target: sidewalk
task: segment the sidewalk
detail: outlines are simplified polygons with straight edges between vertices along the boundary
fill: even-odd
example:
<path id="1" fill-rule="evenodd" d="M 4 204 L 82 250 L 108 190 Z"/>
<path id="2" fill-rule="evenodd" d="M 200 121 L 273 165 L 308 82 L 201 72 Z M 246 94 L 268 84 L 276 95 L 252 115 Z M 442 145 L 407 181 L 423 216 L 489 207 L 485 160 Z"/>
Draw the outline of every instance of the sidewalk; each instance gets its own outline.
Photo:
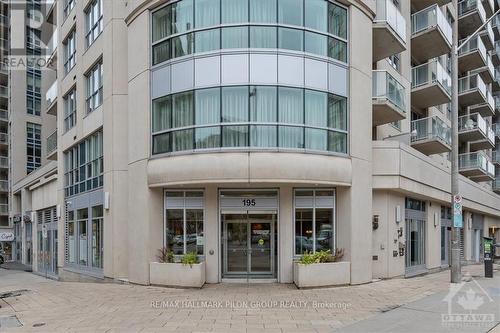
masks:
<path id="1" fill-rule="evenodd" d="M 341 328 L 347 332 L 380 331 L 386 326 L 389 332 L 413 331 L 423 332 L 427 329 L 441 331 L 440 313 L 448 308 L 441 298 L 449 292 L 449 270 L 408 279 L 398 278 L 355 286 L 302 290 L 298 290 L 293 284 L 219 284 L 207 285 L 200 289 L 177 289 L 108 283 L 76 283 L 53 281 L 28 272 L 0 269 L 0 295 L 7 293 L 7 297 L 0 296 L 0 324 L 6 323 L 1 332 L 153 332 L 234 332 L 283 333 L 288 332 L 313 333 L 332 332 Z M 486 288 L 495 301 L 488 306 L 499 306 L 500 272 L 496 271 L 496 278 L 487 282 Z M 482 283 L 482 265 L 463 267 Z M 407 321 L 409 326 L 390 326 L 399 324 L 406 325 Z M 22 327 L 16 327 L 17 319 Z M 473 332 L 487 332 L 482 329 Z M 464 295 L 457 292 L 456 297 Z M 500 317 L 497 313 L 495 321 Z"/>
<path id="2" fill-rule="evenodd" d="M 0 265 L 0 268 L 8 270 L 16 270 L 20 271 L 31 272 L 32 270 L 32 268 L 31 267 L 18 262 L 8 261 L 10 262 L 5 262 L 4 264 Z"/>

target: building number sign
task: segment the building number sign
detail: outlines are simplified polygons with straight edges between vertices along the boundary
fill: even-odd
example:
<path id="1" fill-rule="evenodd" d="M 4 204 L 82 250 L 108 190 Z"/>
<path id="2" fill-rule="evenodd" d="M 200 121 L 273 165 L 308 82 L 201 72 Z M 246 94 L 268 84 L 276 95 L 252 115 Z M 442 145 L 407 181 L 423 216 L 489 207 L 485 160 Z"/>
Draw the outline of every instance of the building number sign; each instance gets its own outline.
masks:
<path id="1" fill-rule="evenodd" d="M 252 207 L 256 206 L 256 200 L 254 199 L 243 199 L 242 202 L 244 207 Z"/>

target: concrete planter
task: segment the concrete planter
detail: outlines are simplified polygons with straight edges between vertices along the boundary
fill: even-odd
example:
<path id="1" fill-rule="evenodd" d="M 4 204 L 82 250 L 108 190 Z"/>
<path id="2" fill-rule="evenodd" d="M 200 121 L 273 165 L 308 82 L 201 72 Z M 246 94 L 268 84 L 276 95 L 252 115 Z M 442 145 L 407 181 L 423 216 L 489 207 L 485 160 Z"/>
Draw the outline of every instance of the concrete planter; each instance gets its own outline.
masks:
<path id="1" fill-rule="evenodd" d="M 155 285 L 168 286 L 172 287 L 201 288 L 205 282 L 205 261 L 198 264 L 193 264 L 192 266 L 179 263 L 166 263 L 150 262 L 150 284 Z"/>
<path id="2" fill-rule="evenodd" d="M 346 285 L 350 284 L 350 262 L 335 262 L 331 263 L 323 263 L 306 265 L 298 263 L 294 263 L 294 282 L 298 288 L 319 287 L 329 286 Z"/>

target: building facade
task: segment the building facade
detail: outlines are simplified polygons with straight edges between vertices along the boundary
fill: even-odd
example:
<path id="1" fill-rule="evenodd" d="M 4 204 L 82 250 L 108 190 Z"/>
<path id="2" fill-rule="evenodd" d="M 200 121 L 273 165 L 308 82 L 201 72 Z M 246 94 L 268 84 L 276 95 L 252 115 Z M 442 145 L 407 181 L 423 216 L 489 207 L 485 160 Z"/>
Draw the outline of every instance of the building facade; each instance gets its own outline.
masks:
<path id="1" fill-rule="evenodd" d="M 57 117 L 57 147 L 51 155 L 57 162 L 46 163 L 20 183 L 21 195 L 31 193 L 30 212 L 44 243 L 34 256 L 49 254 L 50 260 L 33 259 L 62 280 L 109 279 L 150 284 L 149 264 L 157 260 L 158 249 L 167 248 L 177 259 L 192 251 L 205 263 L 207 283 L 254 279 L 292 283 L 294 262 L 305 252 L 342 249 L 350 267 L 350 284 L 360 284 L 379 278 L 419 274 L 449 267 L 451 218 L 450 203 L 450 112 L 452 67 L 448 64 L 453 36 L 465 39 L 500 6 L 494 1 L 472 1 L 348 0 L 213 0 L 147 1 L 59 0 L 46 11 L 57 32 L 50 58 L 57 74 L 54 100 L 45 108 Z M 460 186 L 464 207 L 464 226 L 461 240 L 464 263 L 481 261 L 483 236 L 500 237 L 500 198 L 497 185 L 499 129 L 496 99 L 499 31 L 494 20 L 480 36 L 468 42 L 459 55 L 460 153 Z"/>

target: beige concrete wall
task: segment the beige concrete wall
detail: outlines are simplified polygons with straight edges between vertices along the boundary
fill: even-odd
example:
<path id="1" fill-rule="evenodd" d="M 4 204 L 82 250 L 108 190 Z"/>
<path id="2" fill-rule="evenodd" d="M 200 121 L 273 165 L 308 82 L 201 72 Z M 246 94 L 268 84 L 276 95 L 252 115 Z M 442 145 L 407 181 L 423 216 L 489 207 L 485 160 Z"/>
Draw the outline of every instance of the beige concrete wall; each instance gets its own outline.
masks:
<path id="1" fill-rule="evenodd" d="M 441 209 L 441 205 L 435 202 L 429 201 L 426 208 L 427 220 L 425 234 L 425 265 L 428 270 L 439 269 L 441 266 L 441 256 L 440 258 L 441 240 L 440 238 L 441 234 L 440 223 Z"/>

